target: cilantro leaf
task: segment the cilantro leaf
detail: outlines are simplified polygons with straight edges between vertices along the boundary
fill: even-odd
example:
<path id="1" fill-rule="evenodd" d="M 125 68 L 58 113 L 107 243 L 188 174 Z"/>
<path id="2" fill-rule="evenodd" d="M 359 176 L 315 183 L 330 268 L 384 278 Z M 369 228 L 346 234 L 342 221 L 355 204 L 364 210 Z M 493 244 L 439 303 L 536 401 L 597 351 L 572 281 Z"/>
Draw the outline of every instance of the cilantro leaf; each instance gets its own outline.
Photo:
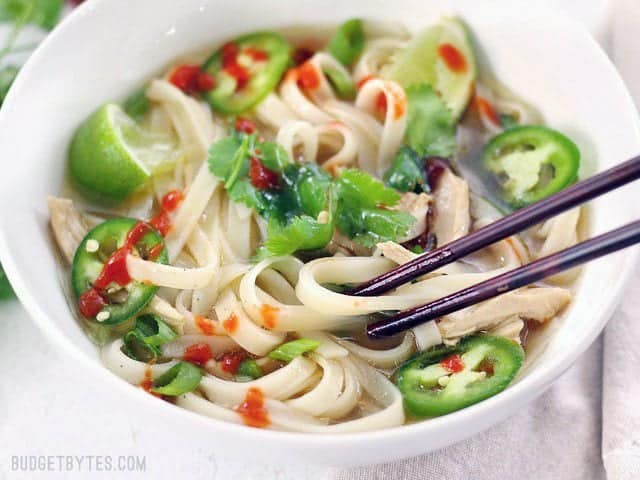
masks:
<path id="1" fill-rule="evenodd" d="M 291 163 L 286 151 L 280 144 L 273 142 L 261 142 L 255 147 L 256 155 L 268 169 L 278 172 L 283 170 L 285 166 Z"/>
<path id="2" fill-rule="evenodd" d="M 336 227 L 343 233 L 364 246 L 371 247 L 379 242 L 393 240 L 406 234 L 410 225 L 415 222 L 415 218 L 408 213 L 381 208 L 381 206 L 392 207 L 399 201 L 400 194 L 391 188 L 385 187 L 382 183 L 365 172 L 359 170 L 349 169 L 343 172 L 338 180 L 338 194 L 339 198 L 336 215 Z"/>
<path id="3" fill-rule="evenodd" d="M 232 136 L 220 140 L 216 142 L 210 147 L 209 154 L 209 168 L 211 172 L 221 179 L 225 181 L 225 187 L 228 191 L 238 179 L 246 176 L 249 170 L 249 152 L 251 137 L 247 136 L 240 137 Z"/>
<path id="4" fill-rule="evenodd" d="M 266 201 L 264 195 L 252 185 L 248 179 L 244 178 L 236 181 L 231 188 L 226 191 L 230 199 L 237 203 L 244 203 L 248 208 L 253 208 L 259 213 L 265 210 L 267 207 Z"/>
<path id="5" fill-rule="evenodd" d="M 408 119 L 405 140 L 408 145 L 421 156 L 432 156 L 451 157 L 456 149 L 456 129 L 454 117 L 432 87 L 426 84 L 409 86 L 406 91 L 408 98 Z"/>
<path id="6" fill-rule="evenodd" d="M 394 241 L 398 238 L 406 235 L 408 229 L 415 221 L 415 217 L 405 212 L 391 210 L 368 208 L 359 210 L 347 206 L 343 204 L 339 204 L 338 210 L 336 216 L 336 227 L 344 234 L 348 236 L 358 243 L 366 247 L 374 247 L 377 243 L 387 241 Z"/>
<path id="7" fill-rule="evenodd" d="M 320 223 L 315 219 L 307 215 L 301 215 L 293 218 L 287 225 L 283 225 L 272 219 L 268 225 L 268 236 L 263 246 L 265 253 L 276 256 L 289 255 L 302 250 L 313 250 L 322 248 L 328 244 L 333 235 L 334 227 L 332 222 Z"/>
<path id="8" fill-rule="evenodd" d="M 400 198 L 400 194 L 394 190 L 384 186 L 384 184 L 364 171 L 353 169 L 346 169 L 341 175 L 338 180 L 339 196 L 345 203 L 363 208 L 371 208 L 381 206 L 392 206 L 396 204 Z"/>
<path id="9" fill-rule="evenodd" d="M 0 22 L 13 22 L 19 25 L 29 24 L 33 24 L 47 30 L 53 29 L 59 20 L 63 6 L 63 0 L 0 0 Z"/>
<path id="10" fill-rule="evenodd" d="M 385 183 L 390 187 L 403 192 L 413 192 L 417 193 L 424 192 L 429 192 L 429 186 L 427 182 L 426 173 L 424 165 L 417 153 L 407 146 L 403 146 L 398 151 L 390 167 L 385 174 L 384 179 Z"/>

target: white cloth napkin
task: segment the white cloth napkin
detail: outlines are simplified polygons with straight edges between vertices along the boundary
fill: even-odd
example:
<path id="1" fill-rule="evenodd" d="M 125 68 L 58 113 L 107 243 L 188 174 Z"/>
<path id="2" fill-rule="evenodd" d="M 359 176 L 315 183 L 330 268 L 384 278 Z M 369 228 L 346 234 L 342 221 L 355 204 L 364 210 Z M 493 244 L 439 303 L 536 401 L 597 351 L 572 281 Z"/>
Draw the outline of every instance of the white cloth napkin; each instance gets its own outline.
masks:
<path id="1" fill-rule="evenodd" d="M 468 440 L 436 452 L 401 462 L 346 470 L 331 470 L 326 478 L 338 480 L 449 480 L 453 479 L 502 480 L 512 478 L 523 478 L 577 480 L 636 480 L 640 478 L 640 376 L 636 373 L 640 362 L 640 320 L 640 263 L 622 304 L 608 325 L 605 332 L 568 372 L 559 379 L 550 390 L 519 413 L 500 424 Z"/>
<path id="2" fill-rule="evenodd" d="M 344 470 L 330 470 L 326 478 L 337 480 L 432 480 L 447 479 L 501 480 L 513 478 L 530 479 L 597 480 L 640 480 L 640 315 L 640 263 L 624 297 L 623 302 L 607 326 L 605 332 L 579 360 L 548 392 L 508 420 L 472 438 L 437 452 L 395 463 Z M 615 0 L 612 4 L 612 56 L 635 98 L 636 104 L 640 106 L 640 41 L 636 38 L 640 28 L 640 2 L 636 0 Z"/>

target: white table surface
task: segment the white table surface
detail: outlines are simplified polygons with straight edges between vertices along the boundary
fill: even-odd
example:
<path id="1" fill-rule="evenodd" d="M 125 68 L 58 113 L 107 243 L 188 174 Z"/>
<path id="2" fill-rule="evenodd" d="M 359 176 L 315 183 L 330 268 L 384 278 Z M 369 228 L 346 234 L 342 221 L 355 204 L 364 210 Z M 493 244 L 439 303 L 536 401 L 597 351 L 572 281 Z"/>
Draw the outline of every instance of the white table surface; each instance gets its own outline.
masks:
<path id="1" fill-rule="evenodd" d="M 254 464 L 249 458 L 242 464 L 211 451 L 204 445 L 193 445 L 150 420 L 133 422 L 127 411 L 127 405 L 119 399 L 117 393 L 96 381 L 48 342 L 15 300 L 0 305 L 0 361 L 2 377 L 0 381 L 0 479 L 75 478 L 171 478 L 241 480 L 263 479 L 286 480 L 314 480 L 324 477 L 324 470 L 318 467 L 270 465 Z M 121 472 L 117 474 L 87 470 L 87 458 L 81 471 L 16 472 L 12 470 L 12 456 L 103 456 L 136 455 L 145 457 L 145 472 Z M 607 0 L 546 0 L 571 10 L 592 29 L 600 39 L 605 38 L 607 23 L 602 16 L 607 8 Z M 613 0 L 608 7 L 639 9 L 638 0 Z M 624 15 L 615 28 L 624 28 L 629 19 Z"/>

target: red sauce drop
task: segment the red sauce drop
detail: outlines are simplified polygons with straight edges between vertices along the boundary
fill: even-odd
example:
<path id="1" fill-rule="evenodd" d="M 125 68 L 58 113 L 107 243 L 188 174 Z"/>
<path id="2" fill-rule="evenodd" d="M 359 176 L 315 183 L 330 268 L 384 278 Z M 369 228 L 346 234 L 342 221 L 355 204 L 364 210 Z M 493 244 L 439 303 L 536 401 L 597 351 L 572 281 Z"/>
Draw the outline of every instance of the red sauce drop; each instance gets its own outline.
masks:
<path id="1" fill-rule="evenodd" d="M 220 359 L 221 365 L 222 370 L 231 374 L 236 374 L 239 368 L 240 364 L 246 357 L 245 352 L 237 351 L 225 353 Z"/>
<path id="2" fill-rule="evenodd" d="M 162 236 L 166 236 L 171 231 L 172 223 L 168 213 L 175 211 L 184 198 L 183 193 L 179 190 L 171 190 L 164 195 L 160 203 L 161 211 L 150 220 L 149 224 L 155 228 Z"/>
<path id="3" fill-rule="evenodd" d="M 200 66 L 196 65 L 184 65 L 176 68 L 169 77 L 169 82 L 184 92 L 190 94 L 204 92 L 211 90 L 214 86 L 215 83 L 213 77 L 208 73 L 202 70 Z"/>
<path id="4" fill-rule="evenodd" d="M 373 75 L 369 74 L 360 79 L 357 83 L 356 87 L 358 90 L 362 88 L 368 81 L 373 79 L 376 77 Z"/>
<path id="5" fill-rule="evenodd" d="M 271 329 L 275 328 L 277 321 L 278 314 L 279 310 L 278 308 L 264 303 L 261 307 L 261 315 L 263 320 L 263 324 L 266 328 Z"/>
<path id="6" fill-rule="evenodd" d="M 246 85 L 250 79 L 250 74 L 248 70 L 244 67 L 237 63 L 231 63 L 224 67 L 224 71 L 230 76 L 236 80 L 236 91 L 243 89 Z"/>
<path id="7" fill-rule="evenodd" d="M 257 48 L 251 47 L 249 47 L 245 49 L 243 53 L 244 53 L 252 58 L 251 59 L 257 62 L 262 61 L 267 61 L 269 57 L 268 53 L 265 51 Z"/>
<path id="8" fill-rule="evenodd" d="M 461 358 L 458 354 L 454 354 L 440 361 L 440 365 L 447 370 L 452 373 L 458 373 L 464 369 L 464 365 Z"/>
<path id="9" fill-rule="evenodd" d="M 311 63 L 307 61 L 298 67 L 298 84 L 302 89 L 309 90 L 313 90 L 317 89 L 320 85 L 320 78 L 317 71 L 315 66 Z"/>
<path id="10" fill-rule="evenodd" d="M 162 209 L 168 212 L 172 212 L 175 211 L 183 199 L 184 197 L 182 191 L 178 190 L 171 190 L 162 197 L 161 204 Z"/>
<path id="11" fill-rule="evenodd" d="M 143 222 L 138 222 L 128 233 L 126 238 L 125 243 L 122 248 L 130 249 L 136 246 L 136 245 L 150 230 L 149 226 Z"/>
<path id="12" fill-rule="evenodd" d="M 143 380 L 139 384 L 142 389 L 154 396 L 160 398 L 164 397 L 160 394 L 156 393 L 151 390 L 153 387 L 153 372 L 151 366 L 151 364 L 147 364 L 145 371 Z"/>
<path id="13" fill-rule="evenodd" d="M 213 77 L 207 72 L 202 71 L 198 76 L 196 80 L 196 87 L 198 92 L 206 92 L 212 90 L 215 86 L 215 81 Z"/>
<path id="14" fill-rule="evenodd" d="M 495 110 L 492 106 L 487 100 L 482 97 L 476 95 L 475 98 L 474 103 L 480 115 L 481 115 L 491 121 L 494 125 L 500 126 L 500 120 L 498 115 Z"/>
<path id="15" fill-rule="evenodd" d="M 213 358 L 210 346 L 204 343 L 199 343 L 188 346 L 185 350 L 183 357 L 184 360 L 188 362 L 193 363 L 197 365 L 204 366 L 207 362 Z"/>
<path id="16" fill-rule="evenodd" d="M 376 98 L 376 100 L 375 107 L 377 111 L 383 114 L 386 113 L 387 105 L 387 101 L 385 92 L 381 91 Z"/>
<path id="17" fill-rule="evenodd" d="M 235 122 L 234 127 L 237 131 L 242 132 L 247 134 L 251 134 L 256 131 L 256 127 L 253 121 L 243 117 L 238 117 Z"/>
<path id="18" fill-rule="evenodd" d="M 268 413 L 264 405 L 264 396 L 261 390 L 255 387 L 251 387 L 247 391 L 244 402 L 236 407 L 235 411 L 242 416 L 243 420 L 246 425 L 258 428 L 267 428 L 270 424 Z"/>
<path id="19" fill-rule="evenodd" d="M 149 223 L 163 236 L 166 236 L 170 232 L 172 227 L 172 223 L 166 211 L 162 210 L 162 211 L 152 218 Z"/>
<path id="20" fill-rule="evenodd" d="M 238 320 L 235 314 L 231 314 L 227 319 L 223 321 L 223 327 L 225 331 L 232 334 L 236 332 L 238 327 Z"/>
<path id="21" fill-rule="evenodd" d="M 215 335 L 215 326 L 211 320 L 201 315 L 195 315 L 195 320 L 196 324 L 199 329 L 204 335 L 211 336 Z"/>
<path id="22" fill-rule="evenodd" d="M 145 369 L 144 376 L 143 380 L 140 383 L 140 387 L 142 387 L 145 391 L 150 392 L 150 391 L 153 386 L 153 381 L 152 370 L 151 365 L 147 365 Z"/>
<path id="23" fill-rule="evenodd" d="M 439 55 L 450 70 L 457 73 L 464 73 L 467 69 L 467 62 L 464 56 L 456 47 L 449 43 L 443 43 L 438 48 L 438 53 Z"/>
<path id="24" fill-rule="evenodd" d="M 127 285 L 132 280 L 128 272 L 126 262 L 127 255 L 130 253 L 131 248 L 128 244 L 123 247 L 115 251 L 107 261 L 104 266 L 100 274 L 93 284 L 96 290 L 105 290 L 110 283 L 115 283 L 122 287 Z"/>
<path id="25" fill-rule="evenodd" d="M 277 188 L 279 184 L 279 177 L 277 172 L 269 169 L 258 159 L 254 157 L 250 157 L 250 165 L 249 176 L 251 184 L 259 190 L 264 190 Z"/>
<path id="26" fill-rule="evenodd" d="M 79 296 L 78 305 L 80 313 L 86 318 L 94 318 L 102 309 L 107 304 L 100 294 L 95 288 L 91 288 Z"/>
<path id="27" fill-rule="evenodd" d="M 238 47 L 234 42 L 230 42 L 223 45 L 221 49 L 222 64 L 224 68 L 225 67 L 231 64 L 236 63 L 237 56 L 239 51 Z"/>

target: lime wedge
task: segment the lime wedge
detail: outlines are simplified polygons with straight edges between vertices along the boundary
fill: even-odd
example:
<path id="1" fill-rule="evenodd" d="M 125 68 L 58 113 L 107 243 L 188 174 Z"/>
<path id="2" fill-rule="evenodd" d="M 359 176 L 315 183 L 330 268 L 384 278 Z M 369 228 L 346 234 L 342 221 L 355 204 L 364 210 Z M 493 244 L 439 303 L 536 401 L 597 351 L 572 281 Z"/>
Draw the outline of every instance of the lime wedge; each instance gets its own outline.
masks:
<path id="1" fill-rule="evenodd" d="M 477 72 L 475 58 L 467 29 L 459 19 L 451 18 L 443 18 L 441 22 L 415 37 L 408 46 L 395 53 L 388 64 L 381 71 L 381 77 L 396 81 L 405 88 L 418 84 L 427 84 L 433 87 L 440 95 L 456 119 L 460 117 L 467 105 L 473 93 L 473 85 Z M 454 56 L 453 61 L 449 57 Z M 450 56 L 445 55 L 448 51 Z"/>
<path id="2" fill-rule="evenodd" d="M 146 184 L 151 176 L 165 171 L 173 167 L 178 158 L 176 141 L 171 136 L 152 133 L 144 129 L 125 113 L 119 105 L 110 103 L 98 109 L 76 131 L 69 151 L 70 173 L 75 183 L 92 196 L 114 201 L 121 201 Z"/>

